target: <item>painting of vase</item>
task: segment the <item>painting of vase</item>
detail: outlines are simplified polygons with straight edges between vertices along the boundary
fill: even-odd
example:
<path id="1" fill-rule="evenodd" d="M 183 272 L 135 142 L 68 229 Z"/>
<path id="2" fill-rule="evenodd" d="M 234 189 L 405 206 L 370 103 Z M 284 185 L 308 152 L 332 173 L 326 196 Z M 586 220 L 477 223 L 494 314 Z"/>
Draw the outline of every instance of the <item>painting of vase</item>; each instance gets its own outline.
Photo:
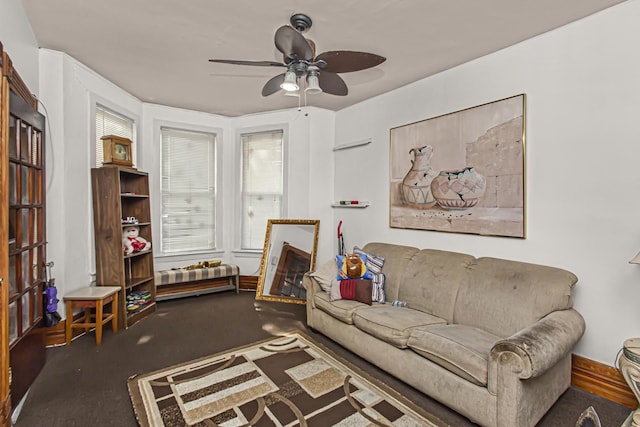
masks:
<path id="1" fill-rule="evenodd" d="M 486 188 L 486 179 L 472 167 L 468 167 L 458 171 L 441 171 L 438 176 L 433 179 L 431 183 L 431 191 L 438 204 L 443 208 L 449 210 L 464 210 L 476 206 L 484 195 Z"/>
<path id="2" fill-rule="evenodd" d="M 390 129 L 389 196 L 389 227 L 399 228 L 522 238 L 526 238 L 525 215 L 525 112 L 526 96 L 521 94 L 507 98 L 436 116 Z"/>
<path id="3" fill-rule="evenodd" d="M 410 149 L 408 153 L 413 156 L 411 161 L 412 165 L 402 181 L 402 196 L 404 203 L 413 207 L 421 209 L 430 209 L 436 204 L 436 200 L 433 196 L 431 188 L 432 180 L 437 176 L 437 172 L 431 167 L 430 161 L 433 154 L 433 148 L 428 145 Z"/>

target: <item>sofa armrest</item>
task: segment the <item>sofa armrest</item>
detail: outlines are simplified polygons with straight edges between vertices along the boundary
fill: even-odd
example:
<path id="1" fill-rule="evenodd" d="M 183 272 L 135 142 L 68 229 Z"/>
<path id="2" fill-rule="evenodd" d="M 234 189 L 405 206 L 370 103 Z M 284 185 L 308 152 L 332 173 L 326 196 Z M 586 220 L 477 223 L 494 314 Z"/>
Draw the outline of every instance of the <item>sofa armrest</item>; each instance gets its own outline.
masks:
<path id="1" fill-rule="evenodd" d="M 493 347 L 491 351 L 492 360 L 499 365 L 504 364 L 512 364 L 512 370 L 521 379 L 536 377 L 546 372 L 571 351 L 584 332 L 585 324 L 583 317 L 573 309 L 552 312 L 531 326 L 517 333 L 506 339 L 498 341 Z"/>
<path id="2" fill-rule="evenodd" d="M 306 272 L 303 277 L 303 286 L 306 290 L 306 296 L 307 304 L 311 304 L 311 308 L 315 308 L 314 297 L 317 292 L 321 292 L 323 290 L 317 280 L 312 276 L 311 277 L 311 272 Z"/>

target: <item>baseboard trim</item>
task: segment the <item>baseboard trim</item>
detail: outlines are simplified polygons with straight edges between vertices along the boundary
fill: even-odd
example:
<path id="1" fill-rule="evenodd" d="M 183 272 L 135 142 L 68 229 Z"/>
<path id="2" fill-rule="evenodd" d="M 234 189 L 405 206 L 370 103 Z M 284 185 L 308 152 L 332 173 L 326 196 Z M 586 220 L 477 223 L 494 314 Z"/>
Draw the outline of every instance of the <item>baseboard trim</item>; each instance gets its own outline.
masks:
<path id="1" fill-rule="evenodd" d="M 10 390 L 3 402 L 0 402 L 0 426 L 9 427 L 13 425 L 11 417 L 11 410 L 12 412 L 11 404 L 11 395 Z M 0 46 L 0 54 L 1 52 L 1 44 Z"/>
<path id="2" fill-rule="evenodd" d="M 253 291 L 257 290 L 258 276 L 245 276 L 241 275 L 240 277 L 240 281 L 239 288 L 242 290 L 253 290 Z"/>
<path id="3" fill-rule="evenodd" d="M 66 331 L 66 319 L 63 319 L 55 325 L 50 327 L 44 327 L 44 334 L 45 346 L 48 347 L 57 346 L 66 344 L 66 339 L 65 335 Z M 72 330 L 72 339 L 76 337 L 85 333 L 84 331 L 76 328 Z M 78 320 L 83 315 L 83 311 L 74 315 L 74 320 Z"/>
<path id="4" fill-rule="evenodd" d="M 630 388 L 619 371 L 614 367 L 610 366 L 576 355 L 572 355 L 572 385 L 579 388 L 635 410 L 638 406 L 638 402 Z"/>

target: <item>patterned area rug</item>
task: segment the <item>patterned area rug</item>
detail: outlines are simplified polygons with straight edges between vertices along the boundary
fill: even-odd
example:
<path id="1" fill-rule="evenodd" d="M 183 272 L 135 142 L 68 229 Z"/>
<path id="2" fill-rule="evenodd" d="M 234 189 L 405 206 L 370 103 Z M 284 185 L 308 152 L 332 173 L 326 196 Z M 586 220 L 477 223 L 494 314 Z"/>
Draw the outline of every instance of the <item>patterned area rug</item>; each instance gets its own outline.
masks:
<path id="1" fill-rule="evenodd" d="M 327 349 L 301 333 L 294 333 L 284 337 L 277 337 L 269 340 L 147 374 L 132 376 L 128 382 L 129 391 L 140 426 L 380 426 L 417 426 L 438 427 L 446 424 L 416 407 L 397 393 L 344 360 L 340 360 Z"/>

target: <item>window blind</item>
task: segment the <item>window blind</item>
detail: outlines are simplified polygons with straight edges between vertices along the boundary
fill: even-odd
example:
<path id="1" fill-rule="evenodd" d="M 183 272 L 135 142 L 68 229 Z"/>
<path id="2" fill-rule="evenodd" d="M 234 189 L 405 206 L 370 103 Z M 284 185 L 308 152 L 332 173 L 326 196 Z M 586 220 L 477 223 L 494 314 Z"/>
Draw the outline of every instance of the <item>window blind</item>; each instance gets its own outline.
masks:
<path id="1" fill-rule="evenodd" d="M 133 141 L 133 133 L 134 121 L 107 109 L 99 105 L 96 105 L 95 122 L 95 131 L 96 137 L 95 146 L 96 158 L 95 156 L 96 167 L 101 167 L 103 163 L 103 147 L 101 137 L 108 135 L 113 135 L 127 138 Z"/>
<path id="2" fill-rule="evenodd" d="M 161 127 L 161 191 L 162 195 L 161 206 L 161 253 L 184 253 L 211 250 L 216 249 L 215 232 L 216 177 L 215 158 L 215 134 Z"/>
<path id="3" fill-rule="evenodd" d="M 282 213 L 283 187 L 283 130 L 245 134 L 241 135 L 242 155 L 242 212 L 241 243 L 242 249 L 263 249 L 267 220 L 271 218 L 281 218 Z"/>

